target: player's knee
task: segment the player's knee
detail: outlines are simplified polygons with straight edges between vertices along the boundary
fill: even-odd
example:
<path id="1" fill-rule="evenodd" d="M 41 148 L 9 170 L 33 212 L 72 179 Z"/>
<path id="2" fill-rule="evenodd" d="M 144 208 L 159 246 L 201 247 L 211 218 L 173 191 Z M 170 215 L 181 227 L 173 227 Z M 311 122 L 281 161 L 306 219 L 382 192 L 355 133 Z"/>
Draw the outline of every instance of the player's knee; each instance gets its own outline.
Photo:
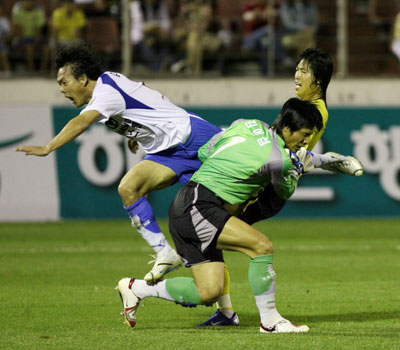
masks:
<path id="1" fill-rule="evenodd" d="M 273 252 L 273 246 L 272 242 L 265 237 L 265 239 L 259 241 L 259 245 L 258 243 L 254 248 L 256 255 L 265 255 L 272 254 Z"/>
<path id="2" fill-rule="evenodd" d="M 118 188 L 118 192 L 125 205 L 130 205 L 134 203 L 145 195 L 145 193 L 141 194 L 137 186 L 133 183 L 129 183 L 123 180 L 119 184 Z"/>
<path id="3" fill-rule="evenodd" d="M 214 286 L 210 286 L 198 288 L 199 296 L 203 303 L 208 304 L 212 304 L 216 302 L 218 298 L 222 295 L 223 289 L 221 286 L 217 285 L 212 285 Z"/>

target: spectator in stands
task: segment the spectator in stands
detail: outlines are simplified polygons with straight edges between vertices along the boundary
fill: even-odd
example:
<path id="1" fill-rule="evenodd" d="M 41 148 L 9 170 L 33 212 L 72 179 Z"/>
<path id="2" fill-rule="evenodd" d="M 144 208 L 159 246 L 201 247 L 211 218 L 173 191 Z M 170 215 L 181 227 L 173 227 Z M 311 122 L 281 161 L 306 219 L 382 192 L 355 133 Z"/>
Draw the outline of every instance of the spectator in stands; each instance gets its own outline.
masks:
<path id="1" fill-rule="evenodd" d="M 270 29 L 274 27 L 275 45 L 275 60 L 279 62 L 283 60 L 283 51 L 280 42 L 281 31 L 280 30 L 280 23 L 277 21 L 279 12 L 279 6 L 280 0 L 275 1 L 274 6 L 271 6 L 268 0 L 251 0 L 245 2 L 243 9 L 244 31 L 244 37 L 242 47 L 244 51 L 259 51 L 262 53 L 261 60 L 261 70 L 263 74 L 267 74 L 268 70 L 268 52 Z"/>
<path id="2" fill-rule="evenodd" d="M 171 22 L 168 3 L 161 0 L 136 0 L 131 2 L 131 39 L 134 46 L 134 52 L 144 58 L 150 69 L 157 71 L 163 70 L 168 63 L 170 53 L 169 49 Z"/>
<path id="3" fill-rule="evenodd" d="M 107 1 L 108 0 L 74 0 L 75 4 L 77 4 L 79 8 L 83 11 L 87 17 L 99 17 L 108 16 L 109 14 L 109 5 Z"/>
<path id="4" fill-rule="evenodd" d="M 28 72 L 33 72 L 35 68 L 35 56 L 39 49 L 42 54 L 42 68 L 48 66 L 48 51 L 45 45 L 43 33 L 46 23 L 46 18 L 44 10 L 40 4 L 33 0 L 23 0 L 18 2 L 13 6 L 12 13 L 13 39 L 13 43 L 16 48 L 21 48 L 25 51 L 27 68 Z"/>
<path id="5" fill-rule="evenodd" d="M 185 23 L 188 30 L 188 34 L 186 44 L 186 70 L 188 74 L 192 74 L 195 76 L 199 76 L 203 69 L 203 58 L 205 53 L 216 54 L 221 48 L 223 44 L 222 38 L 218 37 L 219 23 L 217 19 L 213 14 L 213 9 L 210 1 L 197 0 L 187 4 L 185 9 L 187 22 Z"/>
<path id="6" fill-rule="evenodd" d="M 380 39 L 387 42 L 390 37 L 390 33 L 392 28 L 392 25 L 395 14 L 397 14 L 399 10 L 398 4 L 398 0 L 386 0 L 382 1 L 374 0 L 370 0 L 369 6 L 368 17 L 370 21 L 379 31 Z"/>
<path id="7" fill-rule="evenodd" d="M 175 24 L 173 34 L 173 42 L 176 49 L 175 54 L 179 55 L 175 58 L 175 63 L 170 67 L 173 72 L 185 71 L 186 74 L 191 75 L 198 76 L 203 72 L 204 54 L 217 57 L 216 54 L 221 51 L 225 44 L 229 44 L 232 40 L 228 21 L 223 29 L 220 22 L 216 14 L 215 3 L 208 0 L 194 0 L 192 1 L 183 1 L 180 3 L 179 12 L 174 20 Z"/>
<path id="8" fill-rule="evenodd" d="M 52 43 L 54 46 L 67 44 L 72 43 L 78 43 L 83 41 L 83 31 L 86 25 L 86 17 L 83 11 L 79 8 L 77 6 L 74 0 L 62 0 L 60 6 L 54 10 L 51 20 L 52 36 Z"/>
<path id="9" fill-rule="evenodd" d="M 226 19 L 221 19 L 219 28 L 217 32 L 217 37 L 221 39 L 222 43 L 222 46 L 227 49 L 235 49 L 240 48 L 241 41 L 242 40 L 238 38 L 238 34 L 241 35 L 238 29 L 237 23 L 235 21 Z"/>
<path id="10" fill-rule="evenodd" d="M 391 49 L 398 59 L 400 62 L 400 12 L 398 12 L 393 23 L 393 27 L 391 45 Z"/>
<path id="11" fill-rule="evenodd" d="M 4 71 L 3 76 L 8 77 L 11 75 L 11 69 L 8 56 L 8 47 L 11 31 L 11 25 L 9 20 L 4 14 L 2 7 L 0 3 L 0 65 L 1 69 Z"/>
<path id="12" fill-rule="evenodd" d="M 312 47 L 316 45 L 316 35 L 319 24 L 319 15 L 316 3 L 312 0 L 282 0 L 280 14 L 281 12 L 281 20 L 285 34 L 282 38 L 282 44 L 289 56 L 296 57 L 308 47 Z"/>

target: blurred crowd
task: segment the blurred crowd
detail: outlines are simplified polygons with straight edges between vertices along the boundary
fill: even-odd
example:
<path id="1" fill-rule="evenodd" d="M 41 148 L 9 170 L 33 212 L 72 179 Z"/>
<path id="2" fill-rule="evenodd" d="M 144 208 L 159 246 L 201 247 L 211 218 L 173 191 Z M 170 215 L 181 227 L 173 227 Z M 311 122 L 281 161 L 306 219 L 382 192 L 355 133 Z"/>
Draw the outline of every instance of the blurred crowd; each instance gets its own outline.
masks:
<path id="1" fill-rule="evenodd" d="M 132 0 L 129 5 L 131 25 L 130 34 L 133 56 L 132 64 L 150 72 L 165 72 L 198 76 L 211 65 L 216 69 L 223 72 L 229 69 L 229 63 L 242 60 L 256 63 L 260 74 L 267 75 L 271 58 L 278 69 L 292 68 L 295 58 L 304 48 L 316 45 L 320 19 L 317 0 L 250 0 L 234 1 L 212 0 Z M 105 59 L 109 69 L 119 70 L 121 63 L 121 0 L 0 0 L 0 75 L 7 78 L 15 74 L 29 76 L 52 75 L 52 59 L 55 48 L 60 45 L 84 41 L 92 45 Z M 368 4 L 370 20 L 385 34 L 390 36 L 391 49 L 400 58 L 400 16 L 394 16 L 398 13 L 397 0 L 392 0 L 396 7 L 391 19 L 379 17 L 379 0 L 357 0 Z M 223 10 L 228 8 L 226 17 Z"/>

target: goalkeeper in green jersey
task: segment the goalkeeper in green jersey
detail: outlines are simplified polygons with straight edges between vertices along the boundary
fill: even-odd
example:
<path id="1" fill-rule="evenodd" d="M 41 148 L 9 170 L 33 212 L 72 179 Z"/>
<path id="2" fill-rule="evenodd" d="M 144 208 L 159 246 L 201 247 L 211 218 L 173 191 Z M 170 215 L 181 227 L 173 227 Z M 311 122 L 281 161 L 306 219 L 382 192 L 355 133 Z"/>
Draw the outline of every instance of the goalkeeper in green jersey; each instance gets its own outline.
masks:
<path id="1" fill-rule="evenodd" d="M 306 332 L 310 329 L 304 325 L 295 325 L 280 315 L 275 306 L 275 292 L 276 276 L 273 266 L 273 244 L 264 234 L 237 217 L 242 211 L 247 202 L 267 186 L 271 185 L 280 198 L 286 200 L 294 193 L 300 176 L 308 170 L 313 157 L 304 151 L 313 133 L 322 129 L 323 125 L 321 115 L 313 103 L 296 99 L 289 99 L 284 105 L 279 116 L 272 127 L 259 120 L 239 120 L 224 131 L 216 135 L 200 149 L 199 156 L 203 164 L 188 184 L 179 191 L 170 209 L 170 230 L 178 252 L 192 272 L 194 278 L 180 277 L 168 279 L 151 286 L 144 281 L 131 278 L 120 279 L 117 287 L 121 296 L 126 320 L 132 328 L 136 323 L 136 314 L 140 301 L 147 297 L 156 297 L 191 306 L 212 304 L 222 295 L 224 286 L 224 267 L 223 250 L 231 250 L 244 253 L 250 258 L 249 273 L 249 280 L 261 318 L 260 333 L 277 333 Z M 292 160 L 289 150 L 297 153 Z"/>
<path id="2" fill-rule="evenodd" d="M 309 142 L 305 148 L 309 151 L 311 151 L 323 135 L 328 123 L 329 114 L 327 108 L 326 101 L 327 89 L 330 82 L 333 70 L 333 63 L 330 54 L 318 48 L 308 48 L 299 55 L 296 65 L 296 72 L 294 77 L 295 89 L 295 93 L 300 99 L 311 102 L 316 105 L 322 117 L 323 127 L 311 135 Z M 251 225 L 255 223 L 269 218 L 277 214 L 284 206 L 287 201 L 276 193 L 274 186 L 268 185 L 259 194 L 239 217 L 242 220 Z M 198 326 L 212 326 L 216 324 L 220 325 L 229 326 L 237 325 L 239 322 L 238 318 L 233 309 L 230 297 L 230 275 L 227 266 L 225 266 L 225 282 L 224 293 L 217 300 L 217 311 L 206 321 Z M 362 165 L 355 157 L 345 156 L 330 152 L 325 155 L 331 155 L 340 161 L 333 163 L 327 163 L 321 167 L 326 170 L 344 173 L 350 175 L 359 176 L 363 174 Z"/>

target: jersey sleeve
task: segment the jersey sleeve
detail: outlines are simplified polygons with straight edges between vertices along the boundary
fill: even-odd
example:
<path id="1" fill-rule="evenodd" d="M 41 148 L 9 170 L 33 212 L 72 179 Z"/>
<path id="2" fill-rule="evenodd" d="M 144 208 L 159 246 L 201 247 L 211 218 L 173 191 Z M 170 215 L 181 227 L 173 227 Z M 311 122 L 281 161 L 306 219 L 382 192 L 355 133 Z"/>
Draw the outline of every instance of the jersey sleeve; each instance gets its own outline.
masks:
<path id="1" fill-rule="evenodd" d="M 223 135 L 225 131 L 223 129 L 222 131 L 213 136 L 206 144 L 199 148 L 198 154 L 198 158 L 199 158 L 201 162 L 203 162 L 208 158 L 212 151 L 215 145 L 220 139 Z"/>
<path id="2" fill-rule="evenodd" d="M 88 105 L 81 111 L 81 114 L 87 111 L 91 110 L 95 110 L 99 112 L 102 116 L 108 119 L 110 116 L 115 115 L 121 114 L 125 109 L 126 105 L 124 100 L 120 93 L 111 87 L 112 86 L 104 85 L 96 86 L 96 87 L 92 98 Z"/>
<path id="3" fill-rule="evenodd" d="M 268 170 L 271 183 L 274 188 L 276 193 L 284 200 L 288 200 L 296 190 L 298 182 L 297 178 L 291 173 L 292 167 L 291 160 L 290 163 L 284 159 L 282 167 L 282 161 L 276 161 L 268 163 Z"/>

